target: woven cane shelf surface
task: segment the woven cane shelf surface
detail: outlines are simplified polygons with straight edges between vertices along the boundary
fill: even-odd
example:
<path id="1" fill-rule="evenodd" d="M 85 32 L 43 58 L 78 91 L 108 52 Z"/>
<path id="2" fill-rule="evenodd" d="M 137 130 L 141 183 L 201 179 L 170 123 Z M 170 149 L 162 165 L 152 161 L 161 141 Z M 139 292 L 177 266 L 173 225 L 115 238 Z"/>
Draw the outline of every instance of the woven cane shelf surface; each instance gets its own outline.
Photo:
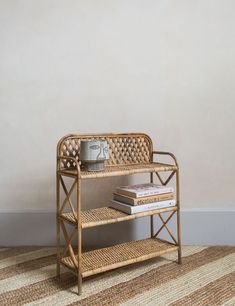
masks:
<path id="1" fill-rule="evenodd" d="M 90 251 L 82 253 L 82 277 L 85 277 L 113 269 L 130 264 L 146 260 L 178 249 L 178 246 L 152 238 L 137 241 L 133 241 L 109 247 Z M 61 259 L 62 263 L 69 268 L 76 270 L 72 261 L 70 257 L 65 257 Z"/>
<path id="2" fill-rule="evenodd" d="M 173 206 L 175 207 L 171 207 L 142 212 L 130 215 L 120 211 L 114 209 L 109 207 L 104 207 L 82 211 L 81 214 L 81 218 L 82 228 L 87 228 L 102 225 L 114 223 L 124 221 L 130 220 L 146 216 L 148 216 L 164 212 L 171 211 L 175 211 L 177 210 L 177 206 Z M 77 218 L 72 214 L 74 213 L 62 213 L 61 218 L 68 222 L 73 224 L 76 225 L 77 223 Z"/>
<path id="3" fill-rule="evenodd" d="M 81 171 L 81 179 L 97 178 L 108 177 L 126 175 L 138 173 L 144 173 L 168 171 L 172 171 L 177 170 L 177 166 L 175 165 L 166 164 L 160 163 L 148 163 L 144 164 L 137 164 L 123 165 L 111 166 L 107 166 L 104 171 L 96 172 Z M 76 177 L 77 173 L 76 169 L 64 169 L 59 171 L 61 174 L 69 176 Z"/>

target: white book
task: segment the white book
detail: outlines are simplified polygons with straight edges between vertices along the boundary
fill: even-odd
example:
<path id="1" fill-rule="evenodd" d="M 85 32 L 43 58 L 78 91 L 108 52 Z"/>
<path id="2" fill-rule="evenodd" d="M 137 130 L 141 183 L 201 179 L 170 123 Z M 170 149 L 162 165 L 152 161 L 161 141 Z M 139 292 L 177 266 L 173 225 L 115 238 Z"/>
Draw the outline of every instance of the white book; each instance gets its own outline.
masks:
<path id="1" fill-rule="evenodd" d="M 174 199 L 170 200 L 169 200 L 157 202 L 141 205 L 134 206 L 123 203 L 115 200 L 111 200 L 109 207 L 111 207 L 124 212 L 128 214 L 133 214 L 146 211 L 164 208 L 174 206 L 176 205 L 176 200 Z"/>
<path id="2" fill-rule="evenodd" d="M 150 183 L 147 183 L 143 184 L 138 184 L 134 185 L 117 187 L 116 190 L 117 193 L 131 197 L 136 198 L 142 197 L 155 195 L 159 194 L 170 193 L 174 191 L 174 188 L 172 187 L 163 186 L 158 184 Z"/>

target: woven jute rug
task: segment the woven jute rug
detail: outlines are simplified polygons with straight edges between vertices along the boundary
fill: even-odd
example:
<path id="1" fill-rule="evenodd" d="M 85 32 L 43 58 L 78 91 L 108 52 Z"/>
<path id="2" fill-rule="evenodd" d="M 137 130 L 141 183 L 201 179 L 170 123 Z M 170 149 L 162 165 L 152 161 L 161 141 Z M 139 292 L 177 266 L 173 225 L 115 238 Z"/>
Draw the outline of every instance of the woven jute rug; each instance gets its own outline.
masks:
<path id="1" fill-rule="evenodd" d="M 83 296 L 77 296 L 76 277 L 67 270 L 63 269 L 60 281 L 55 277 L 55 248 L 26 247 L 14 248 L 0 248 L 0 305 L 84 305 L 88 306 L 113 305 L 172 305 L 176 306 L 195 305 L 235 305 L 235 247 L 225 246 L 226 247 L 183 247 L 183 265 L 176 264 L 176 254 L 172 253 L 155 259 L 129 266 L 88 278 L 83 281 Z"/>

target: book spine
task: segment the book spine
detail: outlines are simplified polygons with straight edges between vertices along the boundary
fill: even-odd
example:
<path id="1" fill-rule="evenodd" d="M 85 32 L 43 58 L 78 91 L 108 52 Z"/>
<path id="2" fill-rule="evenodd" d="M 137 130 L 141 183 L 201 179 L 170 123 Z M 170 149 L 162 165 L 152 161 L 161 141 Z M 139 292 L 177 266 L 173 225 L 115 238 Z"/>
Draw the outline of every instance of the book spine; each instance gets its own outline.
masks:
<path id="1" fill-rule="evenodd" d="M 141 191 L 136 193 L 136 198 L 147 196 L 149 196 L 161 194 L 173 192 L 173 188 L 171 187 L 167 187 L 169 188 L 159 190 L 145 191 Z"/>
<path id="2" fill-rule="evenodd" d="M 119 210 L 128 214 L 132 214 L 131 210 L 131 206 L 127 205 L 128 204 L 121 205 L 118 203 L 114 201 L 111 201 L 110 205 L 108 206 L 113 208 Z"/>
<path id="3" fill-rule="evenodd" d="M 171 206 L 173 206 L 177 203 L 176 202 L 173 198 L 173 200 L 169 200 L 161 202 L 159 202 L 148 204 L 137 206 L 132 206 L 131 209 L 131 213 L 135 213 L 147 211 L 157 209 L 163 208 Z"/>
<path id="4" fill-rule="evenodd" d="M 116 187 L 116 192 L 123 195 L 131 197 L 136 198 L 136 193 L 129 191 L 117 188 Z"/>
<path id="5" fill-rule="evenodd" d="M 137 192 L 133 192 L 126 190 L 117 188 L 116 191 L 120 194 L 122 194 L 130 197 L 137 198 L 148 196 L 159 195 L 159 194 L 170 193 L 174 191 L 173 187 L 167 187 L 159 190 L 158 189 L 154 190 L 141 191 Z"/>
<path id="6" fill-rule="evenodd" d="M 139 205 L 151 203 L 167 200 L 169 200 L 173 199 L 174 196 L 173 193 L 164 193 L 166 194 L 162 194 L 148 197 L 137 198 L 133 198 L 127 197 L 123 195 L 118 194 L 114 194 L 113 199 L 130 205 Z"/>
<path id="7" fill-rule="evenodd" d="M 173 200 L 170 200 L 159 202 L 148 204 L 141 205 L 137 206 L 129 206 L 131 205 L 121 203 L 114 200 L 111 200 L 111 202 L 110 207 L 111 207 L 129 214 L 132 214 L 146 211 L 164 208 L 166 207 L 175 206 L 176 202 L 174 198 Z"/>
<path id="8" fill-rule="evenodd" d="M 148 199 L 144 199 L 138 198 L 135 200 L 135 204 L 134 205 L 150 204 L 151 203 L 163 201 L 169 200 L 173 199 L 174 196 L 173 193 L 168 193 L 164 194 L 159 194 L 158 196 Z"/>
<path id="9" fill-rule="evenodd" d="M 114 194 L 113 197 L 114 200 L 118 201 L 131 205 L 136 205 L 135 203 L 136 199 L 132 198 L 117 194 Z"/>

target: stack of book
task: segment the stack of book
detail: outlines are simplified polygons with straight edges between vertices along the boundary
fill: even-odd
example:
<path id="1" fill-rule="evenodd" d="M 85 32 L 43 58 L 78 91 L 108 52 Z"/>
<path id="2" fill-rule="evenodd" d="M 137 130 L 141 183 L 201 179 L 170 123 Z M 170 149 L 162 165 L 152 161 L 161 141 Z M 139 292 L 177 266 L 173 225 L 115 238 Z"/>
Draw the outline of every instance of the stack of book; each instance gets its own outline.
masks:
<path id="1" fill-rule="evenodd" d="M 148 183 L 144 184 L 140 184 L 129 186 L 117 187 L 109 206 L 116 209 L 124 212 L 128 214 L 132 214 L 146 211 L 175 206 L 176 202 L 174 198 L 174 191 L 173 187 L 169 187 L 156 184 L 152 183 Z"/>

